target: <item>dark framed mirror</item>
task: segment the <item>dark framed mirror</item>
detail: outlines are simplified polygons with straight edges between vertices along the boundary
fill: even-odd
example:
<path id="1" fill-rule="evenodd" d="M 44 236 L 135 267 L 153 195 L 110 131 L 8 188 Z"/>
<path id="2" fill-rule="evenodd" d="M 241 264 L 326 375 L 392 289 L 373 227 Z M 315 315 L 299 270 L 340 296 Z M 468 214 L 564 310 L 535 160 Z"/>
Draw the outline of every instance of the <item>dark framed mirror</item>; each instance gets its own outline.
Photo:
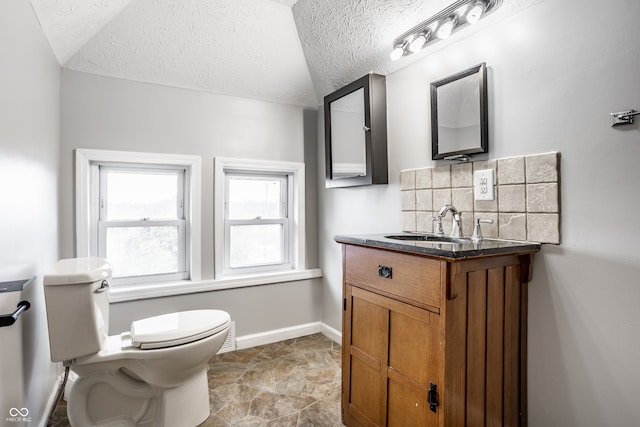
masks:
<path id="1" fill-rule="evenodd" d="M 488 152 L 488 122 L 486 64 L 482 63 L 453 75 L 431 83 L 431 123 L 432 145 L 432 159 L 462 159 L 474 154 L 484 153 Z"/>
<path id="2" fill-rule="evenodd" d="M 387 158 L 386 101 L 386 80 L 383 75 L 369 74 L 324 97 L 324 106 L 326 169 L 326 187 L 346 187 L 388 183 Z"/>

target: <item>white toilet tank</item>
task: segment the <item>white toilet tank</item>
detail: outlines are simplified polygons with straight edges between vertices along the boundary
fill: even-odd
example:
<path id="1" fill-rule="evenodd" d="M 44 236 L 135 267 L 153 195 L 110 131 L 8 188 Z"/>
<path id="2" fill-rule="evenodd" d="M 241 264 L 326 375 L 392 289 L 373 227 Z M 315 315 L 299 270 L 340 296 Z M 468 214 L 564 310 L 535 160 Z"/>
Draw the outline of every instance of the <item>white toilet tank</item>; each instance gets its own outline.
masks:
<path id="1" fill-rule="evenodd" d="M 81 356 L 99 352 L 108 334 L 109 314 L 109 282 L 112 272 L 111 265 L 103 258 L 90 257 L 60 260 L 49 273 L 45 275 L 43 280 L 49 335 L 51 358 L 53 362 L 71 360 Z"/>

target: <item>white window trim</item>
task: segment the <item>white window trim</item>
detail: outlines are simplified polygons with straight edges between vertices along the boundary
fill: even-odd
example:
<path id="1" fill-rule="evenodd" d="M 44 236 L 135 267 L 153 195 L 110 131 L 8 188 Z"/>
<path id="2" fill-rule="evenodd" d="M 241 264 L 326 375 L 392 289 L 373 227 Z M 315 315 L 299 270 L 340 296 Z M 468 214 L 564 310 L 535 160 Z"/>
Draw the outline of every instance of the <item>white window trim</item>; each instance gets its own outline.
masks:
<path id="1" fill-rule="evenodd" d="M 291 209 L 292 213 L 291 224 L 291 241 L 294 245 L 291 249 L 293 271 L 298 271 L 306 269 L 305 249 L 306 245 L 305 236 L 305 163 L 223 158 L 217 156 L 214 161 L 214 272 L 216 280 L 224 279 L 224 211 L 225 189 L 225 170 L 238 170 L 258 173 L 262 172 L 271 173 L 287 173 L 293 176 L 292 182 L 293 198 Z"/>
<path id="2" fill-rule="evenodd" d="M 187 235 L 187 241 L 186 245 L 189 262 L 190 281 L 201 281 L 201 158 L 197 156 L 100 150 L 86 149 L 76 149 L 76 256 L 81 257 L 90 256 L 92 226 L 90 204 L 91 198 L 96 196 L 92 194 L 91 177 L 91 164 L 96 162 L 101 163 L 109 162 L 124 163 L 133 163 L 149 165 L 171 165 L 185 167 L 190 177 L 189 182 L 189 219 L 186 231 Z"/>
<path id="3" fill-rule="evenodd" d="M 293 210 L 290 202 L 293 198 L 292 182 L 294 178 L 291 174 L 284 172 L 269 174 L 263 172 L 255 174 L 244 170 L 240 171 L 229 171 L 229 173 L 225 173 L 224 230 L 224 266 L 223 277 L 253 274 L 261 272 L 292 270 L 292 260 L 289 237 L 291 230 L 292 212 Z M 229 179 L 239 177 L 246 179 L 256 178 L 259 179 L 277 179 L 281 184 L 280 199 L 286 201 L 286 209 L 283 209 L 281 204 L 279 218 L 269 219 L 246 219 L 240 220 L 228 218 L 228 203 Z M 248 266 L 232 268 L 230 264 L 230 232 L 231 226 L 239 224 L 258 224 L 280 224 L 283 228 L 282 241 L 281 262 L 271 264 Z"/>

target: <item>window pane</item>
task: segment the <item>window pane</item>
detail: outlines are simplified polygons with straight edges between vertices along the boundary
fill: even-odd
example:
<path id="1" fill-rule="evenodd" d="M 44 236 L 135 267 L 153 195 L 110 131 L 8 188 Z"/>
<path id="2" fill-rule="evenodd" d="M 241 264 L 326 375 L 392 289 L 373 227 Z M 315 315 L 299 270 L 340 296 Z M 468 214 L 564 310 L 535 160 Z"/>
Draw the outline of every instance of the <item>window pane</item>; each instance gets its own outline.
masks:
<path id="1" fill-rule="evenodd" d="M 105 175 L 107 180 L 106 185 L 106 209 L 107 215 L 105 220 L 138 220 L 143 218 L 158 219 L 177 219 L 179 173 L 165 173 L 154 171 L 131 171 L 107 170 Z"/>
<path id="2" fill-rule="evenodd" d="M 283 250 L 282 246 L 283 238 L 283 228 L 282 224 L 265 224 L 263 225 L 242 225 L 230 227 L 230 267 L 235 268 L 283 263 Z"/>
<path id="3" fill-rule="evenodd" d="M 254 219 L 259 217 L 263 219 L 275 219 L 283 217 L 282 212 L 281 199 L 283 180 L 275 178 L 271 179 L 267 178 L 253 179 L 229 177 L 228 204 L 228 219 Z"/>
<path id="4" fill-rule="evenodd" d="M 109 227 L 106 231 L 106 257 L 113 266 L 114 270 L 114 277 L 146 275 L 172 273 L 178 272 L 178 226 L 151 226 L 149 227 Z"/>

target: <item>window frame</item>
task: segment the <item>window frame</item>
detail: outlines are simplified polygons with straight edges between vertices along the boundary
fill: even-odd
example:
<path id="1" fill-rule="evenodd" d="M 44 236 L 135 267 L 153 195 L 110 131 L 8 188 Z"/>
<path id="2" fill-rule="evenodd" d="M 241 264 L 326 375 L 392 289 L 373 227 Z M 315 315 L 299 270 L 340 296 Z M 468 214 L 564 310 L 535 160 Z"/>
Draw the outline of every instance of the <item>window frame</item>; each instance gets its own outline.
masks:
<path id="1" fill-rule="evenodd" d="M 102 230 L 99 222 L 100 186 L 100 173 L 98 165 L 115 168 L 120 166 L 124 169 L 146 169 L 155 170 L 184 169 L 183 201 L 184 225 L 177 230 L 185 235 L 184 256 L 184 273 L 140 276 L 131 276 L 114 280 L 114 285 L 147 284 L 188 279 L 193 280 L 201 280 L 201 237 L 200 203 L 201 185 L 201 158 L 196 156 L 150 153 L 125 152 L 87 149 L 76 149 L 76 256 L 80 257 L 95 256 L 99 255 L 98 237 Z M 154 225 L 162 225 L 166 220 L 148 221 Z M 121 225 L 130 221 L 119 222 Z M 134 221 L 140 225 L 141 221 Z M 92 205 L 98 207 L 92 209 Z"/>
<path id="2" fill-rule="evenodd" d="M 304 164 L 295 162 L 236 159 L 216 157 L 214 161 L 214 274 L 216 280 L 244 275 L 252 275 L 270 272 L 278 272 L 305 269 L 305 223 Z M 259 176 L 271 176 L 278 175 L 287 176 L 287 209 L 288 223 L 286 233 L 287 237 L 285 245 L 289 258 L 287 263 L 264 267 L 245 267 L 232 269 L 228 267 L 229 245 L 226 212 L 226 201 L 228 197 L 227 174 L 246 176 L 252 175 Z"/>
<path id="3" fill-rule="evenodd" d="M 187 262 L 186 215 L 188 211 L 188 192 L 186 188 L 187 181 L 187 170 L 184 166 L 166 165 L 154 165 L 131 163 L 93 162 L 90 167 L 95 170 L 91 174 L 99 178 L 91 182 L 92 190 L 99 194 L 98 203 L 91 206 L 91 214 L 92 222 L 97 222 L 97 232 L 90 235 L 92 249 L 96 255 L 102 258 L 107 258 L 106 253 L 107 233 L 109 229 L 124 228 L 173 226 L 177 229 L 178 251 L 177 259 L 178 263 L 177 272 L 113 277 L 112 282 L 115 286 L 125 284 L 182 280 L 190 278 Z M 149 218 L 133 219 L 109 219 L 107 209 L 107 174 L 112 171 L 131 172 L 152 172 L 177 175 L 178 180 L 177 188 L 176 219 L 153 219 Z"/>
<path id="4" fill-rule="evenodd" d="M 290 189 L 292 185 L 292 176 L 288 173 L 263 173 L 229 170 L 225 174 L 224 232 L 224 276 L 256 273 L 266 271 L 286 270 L 291 269 L 290 241 L 289 237 L 290 231 L 291 206 L 292 195 Z M 279 209 L 280 213 L 279 218 L 230 219 L 229 213 L 230 180 L 234 178 L 249 179 L 267 179 L 278 180 L 281 184 L 280 195 L 281 201 Z M 231 227 L 236 226 L 266 225 L 277 224 L 282 226 L 281 250 L 280 257 L 283 262 L 237 267 L 231 267 Z"/>

